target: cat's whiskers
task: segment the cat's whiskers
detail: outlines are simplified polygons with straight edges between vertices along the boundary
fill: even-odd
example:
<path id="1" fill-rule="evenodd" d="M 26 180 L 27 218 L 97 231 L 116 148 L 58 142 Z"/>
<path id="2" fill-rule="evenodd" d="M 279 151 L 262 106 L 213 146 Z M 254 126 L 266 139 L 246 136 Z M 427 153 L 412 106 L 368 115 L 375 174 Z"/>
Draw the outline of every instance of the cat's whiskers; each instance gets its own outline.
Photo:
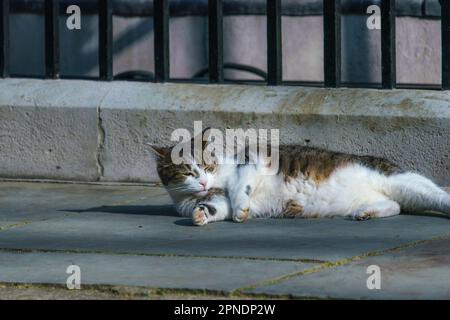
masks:
<path id="1" fill-rule="evenodd" d="M 178 186 L 180 187 L 167 188 L 168 191 L 190 191 L 190 188 L 183 186 Z"/>

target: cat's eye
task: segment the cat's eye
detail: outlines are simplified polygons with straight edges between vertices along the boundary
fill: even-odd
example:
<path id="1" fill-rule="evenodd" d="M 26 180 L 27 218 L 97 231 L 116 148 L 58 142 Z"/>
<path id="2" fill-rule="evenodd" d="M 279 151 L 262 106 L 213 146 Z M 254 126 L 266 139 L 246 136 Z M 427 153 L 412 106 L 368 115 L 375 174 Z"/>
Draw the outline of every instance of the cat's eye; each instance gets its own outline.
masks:
<path id="1" fill-rule="evenodd" d="M 207 172 L 210 172 L 211 173 L 215 171 L 215 167 L 213 166 L 205 166 L 204 170 Z"/>
<path id="2" fill-rule="evenodd" d="M 187 173 L 188 176 L 192 176 L 196 178 L 198 178 L 200 175 L 200 173 L 196 170 L 195 169 Z"/>

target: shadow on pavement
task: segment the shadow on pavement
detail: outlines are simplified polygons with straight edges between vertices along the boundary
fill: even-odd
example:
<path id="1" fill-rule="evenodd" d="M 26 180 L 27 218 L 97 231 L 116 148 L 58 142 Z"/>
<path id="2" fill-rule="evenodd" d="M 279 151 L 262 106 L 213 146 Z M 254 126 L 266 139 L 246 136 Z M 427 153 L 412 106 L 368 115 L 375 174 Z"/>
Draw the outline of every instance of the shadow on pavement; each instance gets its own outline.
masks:
<path id="1" fill-rule="evenodd" d="M 119 205 L 117 206 L 102 206 L 85 209 L 78 209 L 62 210 L 60 211 L 71 212 L 83 213 L 90 212 L 98 212 L 120 214 L 148 215 L 153 216 L 179 216 L 175 209 L 172 205 L 163 205 L 159 206 L 145 205 Z"/>
<path id="2" fill-rule="evenodd" d="M 401 215 L 421 216 L 426 217 L 431 217 L 448 219 L 450 217 L 446 215 L 446 214 L 438 212 L 429 211 L 426 211 L 422 212 L 401 212 Z"/>

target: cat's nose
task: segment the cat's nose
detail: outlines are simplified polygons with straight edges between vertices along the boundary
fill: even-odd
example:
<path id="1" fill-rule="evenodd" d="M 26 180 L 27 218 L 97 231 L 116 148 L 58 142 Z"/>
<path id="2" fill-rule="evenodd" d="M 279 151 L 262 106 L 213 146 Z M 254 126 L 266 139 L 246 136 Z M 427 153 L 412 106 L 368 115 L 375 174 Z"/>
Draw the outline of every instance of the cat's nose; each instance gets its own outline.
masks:
<path id="1" fill-rule="evenodd" d="M 200 184 L 203 188 L 205 191 L 207 188 L 207 181 L 199 181 Z"/>

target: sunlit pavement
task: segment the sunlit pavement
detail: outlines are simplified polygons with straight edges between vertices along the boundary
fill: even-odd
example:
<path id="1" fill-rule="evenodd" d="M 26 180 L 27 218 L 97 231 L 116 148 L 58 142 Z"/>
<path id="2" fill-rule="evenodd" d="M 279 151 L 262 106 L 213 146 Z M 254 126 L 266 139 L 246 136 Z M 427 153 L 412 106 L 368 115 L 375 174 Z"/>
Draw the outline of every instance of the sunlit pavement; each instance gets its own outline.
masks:
<path id="1" fill-rule="evenodd" d="M 392 298 L 407 299 L 450 299 L 450 218 L 437 214 L 407 215 L 359 222 L 343 218 L 325 219 L 287 219 L 251 220 L 241 224 L 226 222 L 210 224 L 203 227 L 194 227 L 189 219 L 177 216 L 164 189 L 156 186 L 142 185 L 0 182 L 0 298 L 59 298 L 63 299 L 160 298 L 327 298 L 372 299 Z M 69 290 L 66 285 L 76 283 L 75 278 L 80 280 L 81 290 Z"/>

